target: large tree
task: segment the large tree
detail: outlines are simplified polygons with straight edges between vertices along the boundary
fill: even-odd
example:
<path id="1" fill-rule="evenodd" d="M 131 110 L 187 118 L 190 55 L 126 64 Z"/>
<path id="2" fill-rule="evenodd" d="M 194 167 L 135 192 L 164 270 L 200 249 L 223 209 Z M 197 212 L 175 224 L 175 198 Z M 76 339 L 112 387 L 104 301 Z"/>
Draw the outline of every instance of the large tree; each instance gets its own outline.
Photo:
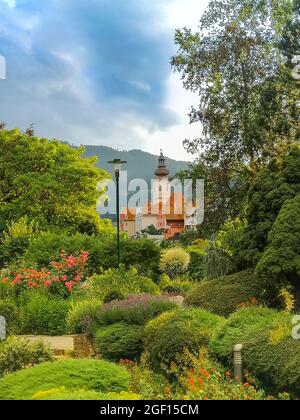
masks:
<path id="1" fill-rule="evenodd" d="M 75 148 L 57 141 L 52 141 L 28 135 L 21 132 L 17 129 L 10 131 L 4 129 L 0 131 L 0 231 L 4 230 L 8 224 L 26 216 L 29 221 L 33 221 L 40 230 L 55 229 L 92 234 L 104 231 L 111 231 L 112 227 L 109 221 L 101 220 L 96 210 L 96 202 L 101 194 L 97 190 L 97 182 L 110 177 L 106 172 L 95 167 L 96 160 L 92 158 L 88 159 L 82 158 L 83 148 Z"/>
<path id="2" fill-rule="evenodd" d="M 199 31 L 195 33 L 188 29 L 177 30 L 175 40 L 178 47 L 178 54 L 172 58 L 172 64 L 175 70 L 181 73 L 186 88 L 199 94 L 200 102 L 198 108 L 192 108 L 190 115 L 191 122 L 201 122 L 203 129 L 201 137 L 186 142 L 187 148 L 193 152 L 199 152 L 202 159 L 210 165 L 218 165 L 224 170 L 239 167 L 241 163 L 247 163 L 254 172 L 259 166 L 295 140 L 298 134 L 297 88 L 290 74 L 288 83 L 283 51 L 279 44 L 287 35 L 288 24 L 295 21 L 298 1 L 288 0 L 212 0 L 200 23 Z"/>

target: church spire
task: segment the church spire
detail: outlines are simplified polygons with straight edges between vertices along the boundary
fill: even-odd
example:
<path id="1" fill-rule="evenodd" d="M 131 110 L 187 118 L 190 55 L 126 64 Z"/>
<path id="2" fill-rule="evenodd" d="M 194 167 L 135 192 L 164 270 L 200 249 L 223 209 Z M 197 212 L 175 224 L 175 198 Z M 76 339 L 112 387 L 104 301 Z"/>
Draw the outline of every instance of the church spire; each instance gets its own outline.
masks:
<path id="1" fill-rule="evenodd" d="M 169 171 L 167 168 L 166 163 L 166 159 L 163 154 L 163 153 L 162 149 L 159 157 L 158 160 L 158 167 L 156 171 L 155 170 L 155 175 L 158 177 L 166 177 L 169 175 Z"/>

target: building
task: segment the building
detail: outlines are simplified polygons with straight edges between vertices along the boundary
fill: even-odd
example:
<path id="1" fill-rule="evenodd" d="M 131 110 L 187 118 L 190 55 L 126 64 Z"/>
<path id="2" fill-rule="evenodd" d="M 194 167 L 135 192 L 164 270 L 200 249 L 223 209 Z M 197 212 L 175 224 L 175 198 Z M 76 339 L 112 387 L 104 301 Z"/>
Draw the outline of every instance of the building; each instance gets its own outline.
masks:
<path id="1" fill-rule="evenodd" d="M 182 192 L 178 192 L 170 191 L 169 172 L 166 165 L 166 160 L 161 150 L 158 162 L 158 166 L 154 173 L 155 177 L 152 182 L 151 191 L 152 196 L 150 201 L 136 209 L 128 209 L 127 215 L 125 211 L 121 212 L 120 221 L 121 231 L 126 232 L 132 237 L 140 234 L 148 227 L 152 225 L 158 230 L 163 229 L 165 239 L 170 239 L 180 234 L 186 229 L 195 229 L 195 209 L 186 214 L 185 209 L 184 196 Z"/>

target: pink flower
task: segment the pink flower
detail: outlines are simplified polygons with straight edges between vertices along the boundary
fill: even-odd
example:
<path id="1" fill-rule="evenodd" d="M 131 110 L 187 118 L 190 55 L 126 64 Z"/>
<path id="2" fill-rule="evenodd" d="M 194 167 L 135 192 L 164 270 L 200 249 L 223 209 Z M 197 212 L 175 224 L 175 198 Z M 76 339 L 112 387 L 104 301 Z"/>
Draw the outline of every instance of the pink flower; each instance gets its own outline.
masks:
<path id="1" fill-rule="evenodd" d="M 62 281 L 66 281 L 68 277 L 66 276 L 68 275 L 63 275 L 65 276 L 61 276 L 60 279 Z"/>
<path id="2" fill-rule="evenodd" d="M 47 288 L 49 288 L 51 284 L 51 282 L 52 281 L 49 280 L 45 281 L 44 286 Z"/>

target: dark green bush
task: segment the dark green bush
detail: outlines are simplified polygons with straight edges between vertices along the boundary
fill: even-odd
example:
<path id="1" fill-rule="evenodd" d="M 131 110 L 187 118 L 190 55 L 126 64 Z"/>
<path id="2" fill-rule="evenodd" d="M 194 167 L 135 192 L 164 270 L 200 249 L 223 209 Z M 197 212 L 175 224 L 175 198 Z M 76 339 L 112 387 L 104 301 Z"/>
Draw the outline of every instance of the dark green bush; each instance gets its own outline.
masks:
<path id="1" fill-rule="evenodd" d="M 9 337 L 9 338 L 0 343 L 0 377 L 7 373 L 12 372 L 23 369 L 29 365 L 33 365 L 48 361 L 52 361 L 53 357 L 52 353 L 49 347 L 42 342 L 30 342 L 26 340 L 14 337 Z"/>
<path id="2" fill-rule="evenodd" d="M 238 343 L 243 343 L 243 358 L 245 368 L 254 374 L 268 392 L 273 393 L 288 392 L 294 397 L 298 399 L 300 395 L 300 341 L 292 338 L 292 320 L 293 316 L 291 315 L 265 308 L 250 308 L 238 311 L 229 318 L 225 325 L 211 340 L 210 349 L 219 359 L 228 365 L 232 364 L 232 357 L 233 346 Z"/>
<path id="3" fill-rule="evenodd" d="M 20 326 L 22 334 L 33 334 L 56 335 L 61 335 L 66 333 L 66 321 L 70 305 L 69 300 L 56 299 L 50 298 L 42 294 L 36 293 L 32 293 L 32 294 L 28 301 L 21 307 L 20 314 Z"/>
<path id="4" fill-rule="evenodd" d="M 176 308 L 177 304 L 173 302 L 168 298 L 163 296 L 155 296 L 147 294 L 142 294 L 140 295 L 136 295 L 130 296 L 126 299 L 105 304 L 101 307 L 97 314 L 97 323 L 100 325 L 107 325 L 123 321 L 129 324 L 143 325 L 149 320 L 157 316 L 162 313 Z"/>
<path id="5" fill-rule="evenodd" d="M 246 271 L 204 282 L 194 287 L 187 296 L 185 300 L 186 305 L 195 306 L 222 316 L 228 316 L 237 309 L 240 304 L 245 303 L 260 296 L 260 289 L 256 278 L 251 270 L 246 270 Z"/>
<path id="6" fill-rule="evenodd" d="M 19 312 L 18 308 L 14 302 L 12 301 L 4 300 L 0 300 L 0 316 L 1 316 L 5 317 L 6 323 L 6 328 L 7 334 L 10 334 L 15 333 L 18 331 L 19 321 Z"/>
<path id="7" fill-rule="evenodd" d="M 46 391 L 55 388 L 65 387 L 66 390 L 74 390 L 78 389 L 93 390 L 99 392 L 116 392 L 127 391 L 129 386 L 129 374 L 125 368 L 102 360 L 79 359 L 75 360 L 70 359 L 51 363 L 43 363 L 32 368 L 23 370 L 12 374 L 9 374 L 0 379 L 0 400 L 30 400 L 37 393 L 41 391 Z"/>
<path id="8" fill-rule="evenodd" d="M 88 267 L 90 275 L 99 272 L 100 266 L 105 270 L 118 267 L 116 248 L 116 241 L 115 237 L 109 235 L 105 236 L 93 236 L 79 234 L 73 235 L 68 235 L 61 233 L 56 233 L 46 232 L 35 236 L 32 240 L 23 258 L 25 266 L 36 266 L 40 268 L 46 266 L 59 255 L 63 248 L 68 255 L 79 253 L 82 249 L 89 252 L 89 258 Z M 135 266 L 142 275 L 156 278 L 159 272 L 160 248 L 155 242 L 146 238 L 135 239 L 125 238 L 121 238 L 121 254 L 122 262 L 126 267 Z"/>
<path id="9" fill-rule="evenodd" d="M 142 326 L 131 325 L 121 322 L 99 328 L 95 335 L 95 341 L 100 354 L 103 358 L 112 361 L 117 362 L 123 359 L 134 360 L 138 358 L 142 351 Z"/>
<path id="10" fill-rule="evenodd" d="M 145 327 L 144 334 L 144 343 L 147 359 L 152 369 L 156 371 L 167 371 L 171 364 L 177 360 L 178 356 L 182 354 L 185 348 L 194 354 L 197 354 L 202 346 L 207 346 L 211 336 L 214 331 L 219 325 L 223 323 L 223 318 L 198 309 L 188 308 L 190 309 L 181 309 L 177 311 L 166 312 L 148 323 Z"/>

